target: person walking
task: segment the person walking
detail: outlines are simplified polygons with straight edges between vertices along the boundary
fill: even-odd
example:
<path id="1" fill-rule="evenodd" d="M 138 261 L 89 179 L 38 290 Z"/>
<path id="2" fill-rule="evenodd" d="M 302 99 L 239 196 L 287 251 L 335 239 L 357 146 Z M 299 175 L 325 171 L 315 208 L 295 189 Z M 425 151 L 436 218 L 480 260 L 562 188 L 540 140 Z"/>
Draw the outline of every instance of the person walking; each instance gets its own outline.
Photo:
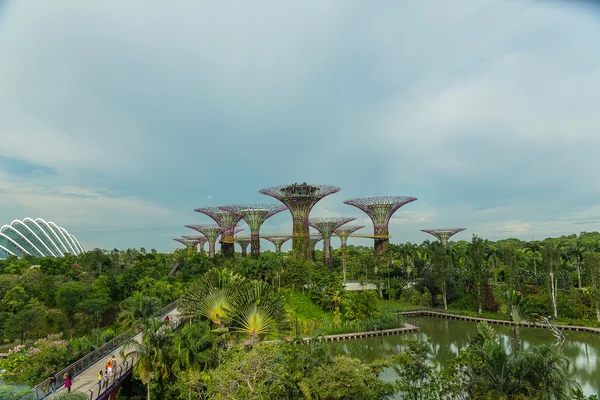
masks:
<path id="1" fill-rule="evenodd" d="M 109 358 L 106 363 L 105 366 L 107 373 L 110 373 L 112 370 L 112 360 L 113 359 Z"/>
<path id="2" fill-rule="evenodd" d="M 106 370 L 103 377 L 103 383 L 105 388 L 109 387 L 108 386 L 109 374 L 111 373 L 107 370 Z"/>
<path id="3" fill-rule="evenodd" d="M 115 371 L 117 366 L 117 360 L 115 355 L 113 354 L 111 359 L 112 367 L 113 371 Z"/>
<path id="4" fill-rule="evenodd" d="M 100 370 L 97 376 L 97 378 L 99 382 L 102 381 L 103 377 L 104 374 L 102 370 Z"/>
<path id="5" fill-rule="evenodd" d="M 64 375 L 65 381 L 65 387 L 67 388 L 67 392 L 69 393 L 71 392 L 72 382 L 72 378 L 70 373 L 68 372 Z"/>

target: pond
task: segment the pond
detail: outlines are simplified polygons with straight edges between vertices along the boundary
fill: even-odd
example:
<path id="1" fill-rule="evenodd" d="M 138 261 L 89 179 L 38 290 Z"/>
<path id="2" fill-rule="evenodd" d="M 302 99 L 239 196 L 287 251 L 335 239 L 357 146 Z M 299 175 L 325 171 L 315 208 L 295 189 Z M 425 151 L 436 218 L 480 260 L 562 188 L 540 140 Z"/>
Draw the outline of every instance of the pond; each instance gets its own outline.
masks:
<path id="1" fill-rule="evenodd" d="M 370 362 L 376 359 L 386 359 L 401 351 L 402 341 L 408 338 L 431 339 L 432 348 L 431 359 L 439 362 L 443 365 L 458 354 L 459 350 L 466 348 L 470 338 L 475 332 L 475 323 L 471 322 L 431 317 L 414 317 L 420 327 L 420 332 L 415 334 L 378 337 L 330 343 L 336 354 L 344 354 L 358 358 L 364 361 Z M 569 357 L 573 364 L 573 370 L 571 374 L 580 384 L 585 394 L 588 395 L 600 393 L 600 372 L 598 366 L 598 362 L 600 358 L 600 335 L 585 332 L 563 331 L 566 338 L 564 345 L 564 353 Z M 525 352 L 531 346 L 553 343 L 554 339 L 551 330 L 535 328 L 527 328 L 521 327 L 521 333 L 522 345 Z M 509 348 L 512 344 L 512 327 L 505 325 L 491 325 L 498 332 L 505 347 Z M 395 380 L 395 373 L 391 370 L 386 370 L 381 377 L 386 380 Z"/>

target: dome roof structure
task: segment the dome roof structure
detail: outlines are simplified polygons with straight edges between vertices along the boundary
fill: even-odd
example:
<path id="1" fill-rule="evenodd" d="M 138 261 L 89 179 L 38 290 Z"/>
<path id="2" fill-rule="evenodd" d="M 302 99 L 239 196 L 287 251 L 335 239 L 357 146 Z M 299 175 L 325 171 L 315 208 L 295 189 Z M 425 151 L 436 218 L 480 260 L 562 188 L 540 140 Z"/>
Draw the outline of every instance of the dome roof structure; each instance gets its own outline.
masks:
<path id="1" fill-rule="evenodd" d="M 37 257 L 60 257 L 67 253 L 77 255 L 86 251 L 74 236 L 70 234 L 63 228 L 58 226 L 53 222 L 47 222 L 40 218 L 34 220 L 28 217 L 22 220 L 13 220 L 10 225 L 3 225 L 0 229 L 0 259 L 13 255 L 20 258 L 27 254 Z"/>

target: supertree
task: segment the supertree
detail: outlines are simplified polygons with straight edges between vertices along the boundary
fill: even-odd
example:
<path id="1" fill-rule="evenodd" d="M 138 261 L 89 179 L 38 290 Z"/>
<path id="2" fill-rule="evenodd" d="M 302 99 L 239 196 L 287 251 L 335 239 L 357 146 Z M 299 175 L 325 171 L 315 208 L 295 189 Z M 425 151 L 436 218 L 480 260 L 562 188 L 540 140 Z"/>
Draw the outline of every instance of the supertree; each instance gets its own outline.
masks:
<path id="1" fill-rule="evenodd" d="M 234 248 L 234 242 L 233 238 L 234 234 L 234 229 L 241 219 L 241 216 L 231 212 L 222 210 L 217 207 L 207 207 L 195 209 L 195 211 L 206 215 L 213 219 L 219 226 L 223 228 L 221 243 L 221 252 L 227 257 L 233 257 L 235 251 Z"/>
<path id="2" fill-rule="evenodd" d="M 219 207 L 221 209 L 235 214 L 241 217 L 247 224 L 250 228 L 251 234 L 251 255 L 256 258 L 260 255 L 260 229 L 265 220 L 278 213 L 285 210 L 285 206 L 274 204 L 243 204 L 241 205 L 234 205 Z"/>
<path id="3" fill-rule="evenodd" d="M 371 197 L 357 198 L 344 201 L 344 204 L 350 205 L 358 208 L 367 214 L 373 222 L 374 228 L 374 244 L 376 255 L 379 259 L 386 252 L 389 244 L 389 232 L 388 228 L 389 222 L 393 214 L 401 207 L 418 199 L 414 197 L 400 196 L 375 196 Z"/>
<path id="4" fill-rule="evenodd" d="M 193 229 L 205 235 L 209 244 L 209 257 L 215 257 L 215 246 L 217 237 L 225 230 L 222 227 L 216 224 L 197 224 L 195 225 L 184 225 L 188 228 Z"/>
<path id="5" fill-rule="evenodd" d="M 334 232 L 340 239 L 341 243 L 340 249 L 342 254 L 343 278 L 344 282 L 346 282 L 346 276 L 347 240 L 350 235 L 356 231 L 364 227 L 359 225 L 345 225 L 337 228 Z"/>
<path id="6" fill-rule="evenodd" d="M 196 246 L 199 242 L 195 240 L 186 239 L 185 237 L 180 237 L 182 238 L 174 238 L 173 240 L 185 245 L 187 249 L 188 254 L 188 258 L 191 258 L 196 252 Z"/>
<path id="7" fill-rule="evenodd" d="M 319 241 L 323 240 L 323 236 L 319 235 L 310 235 L 308 238 L 309 245 L 310 247 L 311 257 L 313 261 L 316 261 L 316 245 Z"/>
<path id="8" fill-rule="evenodd" d="M 279 235 L 275 236 L 262 236 L 262 238 L 269 241 L 275 245 L 276 254 L 281 252 L 281 248 L 283 244 L 292 238 L 292 236 L 282 236 Z"/>
<path id="9" fill-rule="evenodd" d="M 204 245 L 207 241 L 209 239 L 205 238 L 207 237 L 202 235 L 197 235 L 195 236 L 181 236 L 185 239 L 191 240 L 195 240 L 198 244 L 200 252 L 203 253 L 204 253 Z"/>
<path id="10" fill-rule="evenodd" d="M 449 239 L 454 235 L 462 231 L 466 230 L 466 228 L 443 228 L 439 229 L 421 230 L 421 231 L 432 235 L 436 237 L 444 247 L 447 247 Z"/>
<path id="11" fill-rule="evenodd" d="M 241 253 L 242 257 L 246 257 L 247 253 L 247 249 L 251 242 L 251 238 L 249 237 L 235 237 L 235 242 L 239 245 L 241 249 Z"/>
<path id="12" fill-rule="evenodd" d="M 293 252 L 298 255 L 307 259 L 311 258 L 311 253 L 309 239 L 309 224 L 308 220 L 310 212 L 316 203 L 326 196 L 339 192 L 340 188 L 333 186 L 308 184 L 305 182 L 301 184 L 295 184 L 266 188 L 259 191 L 262 194 L 274 197 L 283 203 L 289 210 L 292 215 L 293 222 L 292 245 Z"/>
<path id="13" fill-rule="evenodd" d="M 331 259 L 331 237 L 334 231 L 343 225 L 356 219 L 357 218 L 343 217 L 323 217 L 321 218 L 313 218 L 309 219 L 309 224 L 320 232 L 323 238 L 324 245 L 323 249 L 325 266 L 326 265 L 329 269 L 331 273 L 333 269 Z"/>

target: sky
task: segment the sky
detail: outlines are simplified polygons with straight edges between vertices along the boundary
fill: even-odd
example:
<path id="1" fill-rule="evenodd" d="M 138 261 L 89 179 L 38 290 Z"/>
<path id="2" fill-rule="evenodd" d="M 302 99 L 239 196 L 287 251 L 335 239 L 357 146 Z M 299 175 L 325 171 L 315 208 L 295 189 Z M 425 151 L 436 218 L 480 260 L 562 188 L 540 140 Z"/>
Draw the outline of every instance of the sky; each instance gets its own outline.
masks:
<path id="1" fill-rule="evenodd" d="M 593 2 L 513 0 L 332 1 L 180 1 L 172 3 L 145 0 L 85 2 L 79 0 L 27 1 L 0 0 L 0 225 L 27 217 L 40 217 L 64 227 L 88 248 L 153 248 L 166 252 L 182 246 L 170 239 L 195 233 L 183 225 L 212 222 L 194 208 L 276 200 L 258 193 L 260 188 L 297 182 L 336 185 L 342 190 L 317 204 L 310 216 L 350 216 L 366 226 L 359 233 L 372 234 L 372 224 L 362 211 L 343 204 L 344 199 L 374 195 L 405 195 L 419 198 L 397 211 L 390 223 L 391 243 L 420 242 L 430 237 L 419 229 L 466 227 L 455 239 L 516 237 L 527 240 L 600 230 L 599 182 L 600 114 L 597 107 L 600 90 L 600 7 Z M 262 233 L 290 233 L 292 219 L 286 210 L 263 224 Z M 353 239 L 348 243 L 368 245 L 369 239 Z"/>

